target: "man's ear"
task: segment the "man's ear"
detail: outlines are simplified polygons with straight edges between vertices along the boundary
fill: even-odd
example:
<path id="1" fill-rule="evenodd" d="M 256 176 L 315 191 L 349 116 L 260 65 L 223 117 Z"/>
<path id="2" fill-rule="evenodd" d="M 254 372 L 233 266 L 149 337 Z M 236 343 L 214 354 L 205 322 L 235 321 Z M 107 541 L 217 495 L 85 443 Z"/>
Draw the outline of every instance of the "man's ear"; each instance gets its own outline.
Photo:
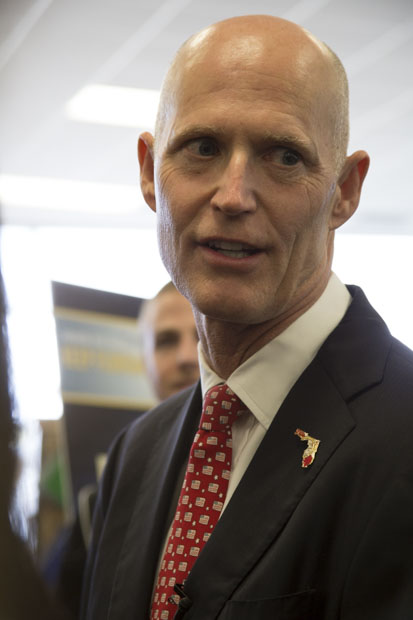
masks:
<path id="1" fill-rule="evenodd" d="M 331 214 L 331 230 L 337 229 L 349 219 L 357 209 L 359 202 L 363 183 L 369 167 L 370 160 L 368 154 L 364 151 L 357 151 L 346 159 L 337 184 L 338 196 Z"/>
<path id="2" fill-rule="evenodd" d="M 153 211 L 156 212 L 156 205 L 154 185 L 154 154 L 153 156 L 154 138 L 150 133 L 146 132 L 140 135 L 138 141 L 138 157 L 140 168 L 140 183 L 142 193 L 146 202 Z"/>

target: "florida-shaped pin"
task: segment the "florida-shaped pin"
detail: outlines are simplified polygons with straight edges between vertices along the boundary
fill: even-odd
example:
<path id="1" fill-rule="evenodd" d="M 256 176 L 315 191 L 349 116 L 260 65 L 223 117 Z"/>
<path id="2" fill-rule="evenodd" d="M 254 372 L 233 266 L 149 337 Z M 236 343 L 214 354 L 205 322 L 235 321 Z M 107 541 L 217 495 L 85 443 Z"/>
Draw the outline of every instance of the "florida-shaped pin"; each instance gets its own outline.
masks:
<path id="1" fill-rule="evenodd" d="M 302 468 L 306 468 L 310 466 L 313 462 L 315 458 L 320 442 L 321 441 L 312 437 L 306 432 L 300 429 L 296 429 L 294 434 L 298 436 L 301 441 L 307 441 L 307 446 L 304 451 L 302 457 Z"/>

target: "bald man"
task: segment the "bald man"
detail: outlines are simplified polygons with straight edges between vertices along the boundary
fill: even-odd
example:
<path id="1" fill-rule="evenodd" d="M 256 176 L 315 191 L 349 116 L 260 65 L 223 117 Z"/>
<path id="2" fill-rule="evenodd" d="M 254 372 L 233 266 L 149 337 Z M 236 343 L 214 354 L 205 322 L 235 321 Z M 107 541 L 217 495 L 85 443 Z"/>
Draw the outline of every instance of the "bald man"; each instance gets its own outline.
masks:
<path id="1" fill-rule="evenodd" d="M 193 306 L 200 339 L 201 385 L 174 397 L 141 419 L 120 438 L 112 454 L 101 490 L 85 588 L 83 618 L 121 620 L 168 619 L 203 620 L 400 620 L 410 618 L 413 610 L 413 354 L 393 337 L 358 287 L 345 287 L 331 271 L 335 231 L 355 213 L 370 160 L 364 150 L 347 155 L 348 127 L 347 79 L 340 61 L 321 41 L 291 22 L 269 16 L 247 16 L 219 22 L 189 39 L 177 53 L 164 83 L 154 138 L 146 132 L 139 139 L 142 193 L 157 217 L 160 252 L 172 280 Z M 219 443 L 215 456 L 208 445 Z M 217 461 L 226 461 L 222 472 Z"/>

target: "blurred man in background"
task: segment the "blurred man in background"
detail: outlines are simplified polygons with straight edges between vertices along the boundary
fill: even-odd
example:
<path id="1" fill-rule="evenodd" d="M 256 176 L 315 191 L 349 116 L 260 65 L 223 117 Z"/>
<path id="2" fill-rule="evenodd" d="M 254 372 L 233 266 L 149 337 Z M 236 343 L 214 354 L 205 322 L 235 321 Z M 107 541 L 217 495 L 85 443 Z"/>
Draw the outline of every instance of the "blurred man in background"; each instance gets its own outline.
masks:
<path id="1" fill-rule="evenodd" d="M 199 377 L 199 369 L 197 351 L 198 337 L 191 305 L 176 289 L 172 282 L 168 282 L 153 299 L 145 302 L 140 313 L 139 323 L 142 336 L 143 355 L 148 378 L 159 401 L 163 400 L 181 390 L 195 383 Z"/>

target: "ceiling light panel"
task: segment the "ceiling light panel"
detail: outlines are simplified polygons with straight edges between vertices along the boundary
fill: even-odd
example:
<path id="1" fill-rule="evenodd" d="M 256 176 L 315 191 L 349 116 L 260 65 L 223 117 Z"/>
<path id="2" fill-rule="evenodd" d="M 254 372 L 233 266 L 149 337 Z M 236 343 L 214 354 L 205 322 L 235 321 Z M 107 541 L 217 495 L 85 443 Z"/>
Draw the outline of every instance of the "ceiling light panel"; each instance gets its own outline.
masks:
<path id="1" fill-rule="evenodd" d="M 98 84 L 91 84 L 81 89 L 68 103 L 65 107 L 65 113 L 70 119 L 83 122 L 94 123 L 113 126 L 153 129 L 154 128 L 159 99 L 159 91 L 155 90 L 131 88 Z"/>

